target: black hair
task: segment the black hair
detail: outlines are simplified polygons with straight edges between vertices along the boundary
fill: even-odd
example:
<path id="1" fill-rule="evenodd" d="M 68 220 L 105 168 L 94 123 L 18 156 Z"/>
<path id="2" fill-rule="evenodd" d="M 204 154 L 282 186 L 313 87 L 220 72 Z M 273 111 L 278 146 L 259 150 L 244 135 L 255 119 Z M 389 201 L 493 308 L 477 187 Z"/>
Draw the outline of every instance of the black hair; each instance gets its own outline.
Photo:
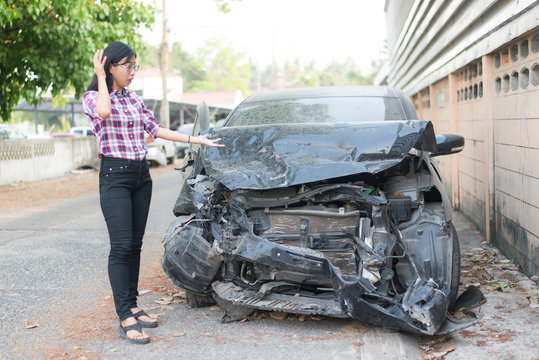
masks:
<path id="1" fill-rule="evenodd" d="M 106 82 L 108 89 L 109 93 L 113 90 L 112 87 L 113 81 L 112 76 L 110 72 L 110 64 L 114 65 L 119 64 L 120 61 L 125 58 L 126 58 L 128 62 L 131 58 L 136 57 L 136 52 L 130 47 L 126 44 L 122 42 L 115 42 L 107 46 L 103 52 L 103 56 L 107 57 L 106 61 L 104 65 L 104 69 L 106 74 Z M 98 84 L 97 75 L 94 74 L 93 78 L 89 86 L 88 85 L 87 91 L 93 90 L 98 91 Z"/>

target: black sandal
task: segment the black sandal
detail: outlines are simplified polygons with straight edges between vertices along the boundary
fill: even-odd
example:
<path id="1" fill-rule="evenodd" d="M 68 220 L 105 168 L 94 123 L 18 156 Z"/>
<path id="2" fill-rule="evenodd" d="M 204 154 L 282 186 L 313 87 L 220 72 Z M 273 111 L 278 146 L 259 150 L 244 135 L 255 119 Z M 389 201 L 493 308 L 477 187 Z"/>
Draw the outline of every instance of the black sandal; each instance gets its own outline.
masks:
<path id="1" fill-rule="evenodd" d="M 158 321 L 152 321 L 148 322 L 148 321 L 139 320 L 140 317 L 145 316 L 149 317 L 149 315 L 143 310 L 139 310 L 137 313 L 133 314 L 139 325 L 144 328 L 154 328 L 158 326 Z"/>
<path id="2" fill-rule="evenodd" d="M 138 339 L 130 338 L 127 336 L 127 332 L 133 330 L 138 331 L 141 335 L 142 333 L 142 328 L 140 324 L 138 322 L 135 324 L 123 327 L 120 321 L 120 323 L 119 330 L 122 337 L 131 343 L 136 344 L 146 344 L 150 342 L 150 338 L 144 338 Z"/>

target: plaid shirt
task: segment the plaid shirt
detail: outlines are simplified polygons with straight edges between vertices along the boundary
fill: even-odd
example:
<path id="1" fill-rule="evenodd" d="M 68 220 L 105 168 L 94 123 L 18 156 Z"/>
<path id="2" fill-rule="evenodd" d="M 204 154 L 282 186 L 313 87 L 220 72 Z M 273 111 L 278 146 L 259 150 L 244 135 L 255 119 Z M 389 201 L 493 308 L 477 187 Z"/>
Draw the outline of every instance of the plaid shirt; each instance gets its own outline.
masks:
<path id="1" fill-rule="evenodd" d="M 89 91 L 84 94 L 83 99 L 83 105 L 85 113 L 89 118 L 93 132 L 96 136 L 99 146 L 99 157 L 112 157 L 136 160 L 143 160 L 148 151 L 144 138 L 144 132 L 146 132 L 154 139 L 159 128 L 159 124 L 151 112 L 145 106 L 141 98 L 131 90 L 125 88 L 122 95 L 117 89 L 110 93 L 111 103 L 111 113 L 108 119 L 102 119 L 96 110 L 97 91 Z"/>

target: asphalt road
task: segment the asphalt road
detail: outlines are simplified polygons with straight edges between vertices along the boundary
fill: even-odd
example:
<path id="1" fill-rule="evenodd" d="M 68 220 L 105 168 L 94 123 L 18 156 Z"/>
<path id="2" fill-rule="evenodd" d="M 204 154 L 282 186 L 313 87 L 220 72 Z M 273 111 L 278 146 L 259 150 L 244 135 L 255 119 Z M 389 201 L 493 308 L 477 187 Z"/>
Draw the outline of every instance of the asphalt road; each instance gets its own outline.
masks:
<path id="1" fill-rule="evenodd" d="M 479 283 L 488 300 L 481 310 L 483 318 L 476 326 L 448 336 L 422 337 L 388 331 L 352 320 L 291 316 L 281 319 L 277 314 L 261 313 L 254 320 L 226 324 L 221 322 L 222 312 L 216 307 L 194 309 L 188 308 L 180 290 L 162 272 L 159 262 L 162 251 L 161 238 L 168 224 L 173 218 L 171 211 L 181 184 L 181 174 L 171 170 L 154 181 L 153 199 L 144 243 L 139 305 L 160 315 L 160 327 L 148 330 L 153 342 L 144 346 L 131 345 L 119 337 L 106 270 L 108 237 L 96 193 L 67 200 L 56 204 L 14 211 L 0 211 L 0 359 L 291 359 L 471 359 L 539 359 L 539 314 L 537 285 L 525 276 L 511 263 L 483 241 L 477 231 L 457 213 L 456 225 L 460 235 L 463 257 L 463 283 Z"/>

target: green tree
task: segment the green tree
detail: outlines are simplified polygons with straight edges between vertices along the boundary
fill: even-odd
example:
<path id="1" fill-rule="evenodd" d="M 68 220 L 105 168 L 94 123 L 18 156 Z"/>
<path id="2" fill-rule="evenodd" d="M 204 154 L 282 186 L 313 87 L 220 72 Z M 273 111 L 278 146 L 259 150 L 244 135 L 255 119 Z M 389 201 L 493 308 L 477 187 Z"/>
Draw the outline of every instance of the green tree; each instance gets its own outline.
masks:
<path id="1" fill-rule="evenodd" d="M 203 62 L 197 59 L 182 48 L 182 46 L 178 41 L 172 44 L 172 50 L 169 56 L 169 70 L 174 73 L 181 73 L 183 80 L 183 87 L 186 92 L 192 91 L 196 82 L 203 81 L 206 77 L 206 72 L 203 66 Z"/>
<path id="2" fill-rule="evenodd" d="M 141 44 L 141 36 L 136 31 L 140 25 L 150 26 L 154 20 L 154 8 L 134 0 L 0 0 L 0 117 L 5 121 L 9 118 L 12 108 L 22 97 L 33 104 L 39 103 L 41 93 L 50 91 L 53 96 L 59 95 L 70 86 L 75 90 L 77 98 L 82 96 L 93 74 L 92 56 L 98 48 L 102 48 L 114 41 L 125 41 L 137 49 Z"/>
<path id="3" fill-rule="evenodd" d="M 215 0 L 218 9 L 224 13 L 226 13 L 230 12 L 230 3 L 236 1 L 242 1 L 240 0 Z"/>
<path id="4" fill-rule="evenodd" d="M 61 113 L 37 112 L 37 123 L 42 126 L 45 133 L 62 132 L 70 131 L 69 130 L 71 126 L 69 118 L 69 114 Z M 36 114 L 32 112 L 20 111 L 12 112 L 11 120 L 12 124 L 18 124 L 19 128 L 21 126 L 25 127 L 30 131 L 24 131 L 27 133 L 33 133 L 33 128 Z"/>
<path id="5" fill-rule="evenodd" d="M 147 45 L 138 50 L 137 51 L 137 62 L 142 69 L 149 68 L 159 68 L 159 55 L 160 47 L 157 45 L 151 46 L 153 45 Z"/>
<path id="6" fill-rule="evenodd" d="M 192 91 L 231 91 L 239 89 L 245 95 L 249 93 L 249 83 L 251 75 L 251 69 L 249 61 L 245 53 L 236 51 L 222 39 L 212 39 L 205 42 L 201 48 L 199 48 L 195 56 L 195 61 L 201 64 L 201 68 L 206 71 L 205 77 L 200 80 L 194 81 Z"/>
<path id="7" fill-rule="evenodd" d="M 267 65 L 264 69 L 260 69 L 253 64 L 251 70 L 255 77 L 250 80 L 250 89 L 256 92 L 266 89 L 272 89 L 300 87 L 334 86 L 357 85 L 372 85 L 375 76 L 381 65 L 381 60 L 371 62 L 371 69 L 366 76 L 350 57 L 342 62 L 334 62 L 327 65 L 322 69 L 318 68 L 313 61 L 306 64 L 301 64 L 300 60 L 286 61 L 280 68 L 277 64 Z"/>
<path id="8" fill-rule="evenodd" d="M 201 62 L 196 60 L 193 55 L 184 50 L 179 42 L 174 42 L 172 45 L 172 49 L 169 55 L 169 63 L 168 72 L 181 75 L 183 79 L 183 90 L 187 92 L 191 91 L 194 85 L 194 82 L 204 80 L 206 76 L 206 72 Z M 137 53 L 137 61 L 143 69 L 148 68 L 159 68 L 160 56 L 160 47 L 156 45 L 154 46 L 148 46 Z"/>

